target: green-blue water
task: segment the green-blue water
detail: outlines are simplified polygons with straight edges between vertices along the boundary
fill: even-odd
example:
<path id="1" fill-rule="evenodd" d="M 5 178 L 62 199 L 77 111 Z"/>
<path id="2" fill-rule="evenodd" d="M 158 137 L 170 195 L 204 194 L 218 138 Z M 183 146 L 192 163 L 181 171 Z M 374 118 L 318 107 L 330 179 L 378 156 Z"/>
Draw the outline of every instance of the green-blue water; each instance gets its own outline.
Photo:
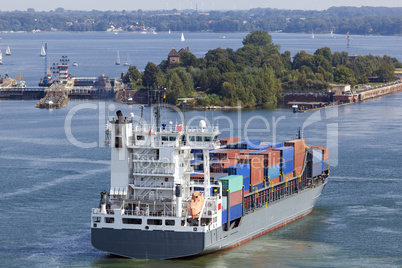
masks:
<path id="1" fill-rule="evenodd" d="M 74 146 L 67 137 L 70 132 L 65 123 L 73 108 L 86 107 L 72 117 L 71 134 L 79 142 L 103 144 L 104 121 L 98 119 L 121 109 L 126 116 L 133 111 L 138 119 L 139 106 L 126 106 L 111 102 L 72 101 L 62 110 L 42 110 L 34 108 L 36 101 L 0 101 L 0 267 L 116 267 L 133 266 L 202 267 L 267 267 L 368 267 L 402 267 L 402 177 L 401 173 L 402 153 L 402 93 L 358 104 L 340 107 L 335 110 L 293 114 L 290 109 L 254 110 L 242 111 L 240 121 L 238 111 L 188 112 L 187 119 L 205 115 L 207 119 L 221 117 L 218 122 L 222 131 L 229 126 L 225 116 L 233 122 L 233 135 L 243 134 L 249 119 L 258 116 L 266 119 L 270 128 L 260 132 L 254 131 L 263 129 L 262 118 L 249 122 L 249 139 L 285 141 L 295 138 L 298 128 L 307 122 L 313 122 L 303 131 L 309 145 L 330 146 L 333 165 L 329 181 L 312 214 L 296 222 L 233 249 L 191 259 L 164 261 L 151 261 L 114 258 L 93 248 L 90 243 L 90 209 L 99 205 L 99 192 L 109 188 L 110 166 L 110 150 L 104 147 L 85 149 Z M 128 67 L 112 65 L 118 48 L 122 59 L 129 52 L 133 64 L 143 69 L 148 61 L 159 62 L 165 58 L 173 46 L 177 49 L 189 45 L 191 51 L 199 57 L 209 50 L 220 46 L 238 48 L 245 33 L 226 34 L 226 39 L 220 39 L 221 34 L 188 34 L 184 43 L 172 34 L 149 35 L 90 33 L 45 33 L 41 34 L 2 34 L 3 46 L 10 45 L 13 55 L 4 59 L 4 65 L 0 66 L 0 73 L 17 77 L 21 71 L 28 85 L 34 86 L 43 74 L 43 58 L 38 57 L 42 40 L 48 42 L 51 61 L 56 61 L 62 55 L 67 55 L 80 66 L 69 69 L 76 76 L 96 76 L 103 73 L 115 78 Z M 344 38 L 332 39 L 317 35 L 313 41 L 309 35 L 273 34 L 273 41 L 292 53 L 304 49 L 311 54 L 317 48 L 327 45 L 334 50 L 347 50 Z M 351 40 L 351 54 L 359 48 L 359 54 L 387 54 L 402 60 L 400 44 L 394 37 L 362 37 Z M 170 111 L 164 111 L 162 120 L 175 122 L 180 119 Z M 228 136 L 226 129 L 221 136 Z"/>
<path id="2" fill-rule="evenodd" d="M 334 126 L 338 126 L 339 148 L 338 166 L 332 167 L 330 179 L 312 214 L 298 221 L 234 249 L 191 259 L 166 261 L 149 261 L 112 258 L 105 253 L 95 250 L 90 243 L 90 208 L 98 206 L 99 192 L 109 187 L 109 148 L 99 147 L 84 150 L 73 145 L 66 138 L 65 126 L 66 116 L 72 108 L 87 105 L 87 102 L 73 101 L 63 110 L 42 110 L 33 108 L 35 101 L 0 101 L 0 159 L 1 179 L 0 199 L 1 211 L 0 254 L 1 266 L 7 267 L 90 266 L 98 267 L 160 265 L 175 267 L 194 267 L 273 266 L 298 267 L 401 266 L 402 217 L 401 137 L 402 123 L 402 94 L 397 94 L 359 104 L 339 107 L 338 116 L 317 122 L 307 127 L 304 134 L 309 144 L 326 145 L 327 126 L 332 126 L 332 138 Z M 282 116 L 282 120 L 277 123 L 277 140 L 293 139 L 298 129 L 313 113 L 294 114 L 288 109 L 250 110 L 241 112 L 242 130 L 249 118 L 258 115 L 266 118 L 271 127 L 268 133 L 249 132 L 249 139 L 272 140 L 272 121 Z M 99 110 L 85 109 L 78 112 L 72 117 L 72 133 L 79 142 L 99 142 Z M 187 119 L 199 115 L 208 117 L 226 116 L 233 119 L 235 134 L 238 129 L 238 111 L 215 111 L 211 112 L 188 112 Z M 115 109 L 121 109 L 125 115 L 132 111 L 138 116 L 140 107 L 115 104 Z M 177 116 L 167 109 L 162 120 L 176 120 Z M 95 101 L 92 105 L 109 108 L 112 102 L 103 103 Z M 257 119 L 248 128 L 261 128 Z M 222 118 L 218 123 L 222 129 L 227 125 Z M 321 118 L 325 118 L 325 111 L 320 111 Z M 107 114 L 108 110 L 101 110 L 101 114 Z"/>

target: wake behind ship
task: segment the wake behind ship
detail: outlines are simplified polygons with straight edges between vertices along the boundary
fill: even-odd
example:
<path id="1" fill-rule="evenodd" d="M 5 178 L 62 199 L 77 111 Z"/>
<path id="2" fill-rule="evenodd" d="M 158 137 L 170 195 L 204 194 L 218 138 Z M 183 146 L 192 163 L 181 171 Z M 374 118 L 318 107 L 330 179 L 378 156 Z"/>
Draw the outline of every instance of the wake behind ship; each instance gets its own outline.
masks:
<path id="1" fill-rule="evenodd" d="M 281 143 L 261 143 L 257 141 L 240 142 L 238 138 L 229 138 L 218 140 L 219 130 L 218 126 L 207 126 L 205 121 L 201 120 L 198 127 L 168 124 L 159 124 L 159 110 L 156 109 L 156 124 L 150 125 L 142 124 L 142 119 L 134 125 L 133 116 L 126 118 L 118 110 L 117 117 L 108 123 L 107 131 L 111 154 L 111 180 L 109 192 L 102 192 L 99 208 L 92 208 L 91 227 L 91 241 L 95 248 L 117 255 L 131 258 L 152 259 L 168 259 L 203 254 L 235 246 L 303 217 L 311 212 L 326 183 L 329 174 L 328 157 L 328 148 L 307 146 L 304 139 L 299 139 Z"/>

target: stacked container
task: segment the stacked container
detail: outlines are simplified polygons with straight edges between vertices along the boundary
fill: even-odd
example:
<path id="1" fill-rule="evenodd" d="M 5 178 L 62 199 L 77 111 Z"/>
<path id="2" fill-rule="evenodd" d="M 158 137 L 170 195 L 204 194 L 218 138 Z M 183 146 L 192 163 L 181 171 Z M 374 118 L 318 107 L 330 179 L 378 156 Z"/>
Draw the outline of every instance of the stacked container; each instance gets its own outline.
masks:
<path id="1" fill-rule="evenodd" d="M 238 159 L 239 159 L 239 163 L 249 164 L 250 166 L 250 183 L 252 188 L 249 190 L 253 190 L 256 186 L 256 188 L 260 189 L 263 187 L 264 177 L 264 156 L 262 155 L 240 155 Z"/>
<path id="2" fill-rule="evenodd" d="M 226 168 L 237 164 L 238 162 L 238 160 L 236 159 L 227 159 L 223 160 L 211 163 L 210 166 L 210 171 L 214 173 L 224 173 Z"/>
<path id="3" fill-rule="evenodd" d="M 230 175 L 239 175 L 243 176 L 243 180 L 244 192 L 246 194 L 248 194 L 250 190 L 250 165 L 248 164 L 236 164 L 238 165 L 231 166 L 225 169 L 226 172 Z"/>
<path id="4" fill-rule="evenodd" d="M 322 158 L 323 160 L 323 154 L 321 149 L 318 149 L 312 148 L 312 163 L 313 161 L 312 170 L 312 177 L 314 177 L 320 175 L 322 172 L 323 163 Z"/>
<path id="5" fill-rule="evenodd" d="M 249 154 L 252 155 L 263 155 L 264 157 L 264 176 L 265 180 L 270 181 L 272 185 L 273 184 L 280 182 L 280 151 L 276 151 L 271 148 L 267 150 L 260 150 Z"/>
<path id="6" fill-rule="evenodd" d="M 276 148 L 273 150 L 281 152 L 280 153 L 280 171 L 283 176 L 288 179 L 293 177 L 294 159 L 293 161 L 294 153 L 294 148 L 285 146 L 283 147 Z"/>
<path id="7" fill-rule="evenodd" d="M 222 189 L 224 193 L 229 193 L 229 195 L 223 197 L 222 204 L 222 223 L 227 222 L 228 218 L 228 209 L 230 214 L 230 221 L 238 218 L 243 215 L 243 190 L 242 192 L 243 186 L 243 176 L 239 175 L 231 175 L 226 177 L 218 179 L 222 184 Z"/>
<path id="8" fill-rule="evenodd" d="M 304 162 L 305 158 L 305 148 L 306 144 L 305 140 L 301 139 L 297 139 L 295 140 L 289 141 L 284 143 L 284 146 L 293 147 L 294 149 L 294 169 L 296 172 L 296 176 L 300 176 L 303 169 Z"/>
<path id="9" fill-rule="evenodd" d="M 217 160 L 222 160 L 232 158 L 237 158 L 238 155 L 240 155 L 240 150 L 238 149 L 224 149 L 226 150 L 215 151 L 214 154 L 214 159 Z"/>
<path id="10" fill-rule="evenodd" d="M 235 137 L 237 138 L 233 137 L 229 137 L 229 138 L 220 139 L 219 141 L 222 146 L 234 143 L 239 142 L 239 138 Z"/>
<path id="11" fill-rule="evenodd" d="M 320 150 L 322 153 L 322 170 L 324 171 L 329 169 L 329 149 L 322 146 L 313 146 L 311 147 L 317 150 Z"/>

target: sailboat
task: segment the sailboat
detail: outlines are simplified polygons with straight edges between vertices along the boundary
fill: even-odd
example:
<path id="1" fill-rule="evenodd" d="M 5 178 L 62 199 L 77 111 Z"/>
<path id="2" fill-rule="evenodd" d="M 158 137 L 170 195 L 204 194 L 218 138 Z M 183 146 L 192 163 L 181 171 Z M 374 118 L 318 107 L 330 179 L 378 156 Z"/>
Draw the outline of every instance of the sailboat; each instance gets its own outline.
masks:
<path id="1" fill-rule="evenodd" d="M 330 36 L 331 38 L 335 38 L 334 33 L 333 35 L 333 30 L 331 30 Z"/>
<path id="2" fill-rule="evenodd" d="M 171 31 L 170 28 L 168 33 L 171 34 Z"/>
<path id="3" fill-rule="evenodd" d="M 185 41 L 184 34 L 182 32 L 181 36 L 181 40 L 182 42 Z"/>
<path id="4" fill-rule="evenodd" d="M 42 44 L 40 55 L 41 57 L 45 57 L 46 55 L 45 45 L 43 41 Z"/>
<path id="5" fill-rule="evenodd" d="M 11 51 L 9 46 L 7 46 L 6 51 L 6 56 L 10 56 L 11 55 Z"/>
<path id="6" fill-rule="evenodd" d="M 115 64 L 116 65 L 120 65 L 120 60 L 119 51 L 117 51 L 117 58 Z"/>
<path id="7" fill-rule="evenodd" d="M 130 66 L 131 65 L 131 61 L 128 53 L 127 56 L 127 61 L 123 63 L 123 66 Z"/>
<path id="8" fill-rule="evenodd" d="M 314 34 L 313 32 L 311 38 L 314 39 L 315 39 Z"/>
<path id="9" fill-rule="evenodd" d="M 3 63 L 2 58 L 2 53 L 0 48 L 0 65 L 4 64 Z"/>

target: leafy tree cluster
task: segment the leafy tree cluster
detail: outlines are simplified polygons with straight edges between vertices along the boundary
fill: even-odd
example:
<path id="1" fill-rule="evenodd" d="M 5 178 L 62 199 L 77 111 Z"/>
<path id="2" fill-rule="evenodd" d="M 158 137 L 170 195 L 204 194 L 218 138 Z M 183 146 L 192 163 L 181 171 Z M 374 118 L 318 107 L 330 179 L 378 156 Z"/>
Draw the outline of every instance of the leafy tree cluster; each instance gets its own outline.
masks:
<path id="1" fill-rule="evenodd" d="M 301 51 L 292 57 L 289 51 L 279 54 L 280 47 L 272 43 L 272 37 L 265 31 L 253 31 L 243 39 L 243 46 L 236 51 L 229 48 L 225 49 L 219 48 L 209 50 L 204 58 L 196 58 L 192 53 L 184 51 L 180 53 L 180 61 L 169 70 L 167 60 L 162 61 L 159 65 L 149 62 L 142 74 L 135 66 L 131 66 L 124 77 L 124 81 L 130 84 L 133 89 L 148 88 L 158 86 L 167 87 L 167 100 L 174 105 L 179 97 L 196 97 L 196 106 L 209 106 L 213 105 L 222 106 L 235 106 L 240 101 L 242 105 L 251 107 L 275 103 L 283 90 L 324 90 L 328 88 L 330 83 L 349 84 L 353 86 L 358 83 L 367 83 L 370 76 L 377 76 L 380 81 L 391 81 L 395 79 L 394 69 L 402 65 L 397 59 L 386 56 L 382 57 L 370 55 L 366 56 L 350 56 L 345 52 L 333 52 L 327 47 L 317 49 L 313 55 Z"/>
<path id="2" fill-rule="evenodd" d="M 259 8 L 247 10 L 227 11 L 212 11 L 205 13 L 201 13 L 194 10 L 185 10 L 181 11 L 175 10 L 145 11 L 141 10 L 133 11 L 96 11 L 72 11 L 61 8 L 48 12 L 36 12 L 32 8 L 26 11 L 0 12 L 0 31 L 30 31 L 34 30 L 49 31 L 53 30 L 66 31 L 105 31 L 112 26 L 128 31 L 142 30 L 142 27 L 155 29 L 159 31 L 203 31 L 226 32 L 249 31 L 259 30 L 268 31 L 328 33 L 330 31 L 341 34 L 349 32 L 353 34 L 380 34 L 385 35 L 402 34 L 402 8 L 368 7 L 333 7 L 323 11 L 281 10 L 266 8 Z"/>

